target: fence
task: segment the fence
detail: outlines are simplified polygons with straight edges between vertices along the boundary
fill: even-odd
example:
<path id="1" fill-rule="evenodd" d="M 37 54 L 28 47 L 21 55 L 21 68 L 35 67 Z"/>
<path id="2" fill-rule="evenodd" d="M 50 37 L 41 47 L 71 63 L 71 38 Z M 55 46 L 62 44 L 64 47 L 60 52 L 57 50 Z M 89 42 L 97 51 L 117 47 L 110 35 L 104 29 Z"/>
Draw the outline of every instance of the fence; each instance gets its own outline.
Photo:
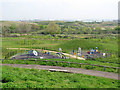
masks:
<path id="1" fill-rule="evenodd" d="M 97 65 L 93 64 L 95 65 L 91 64 L 83 63 L 72 62 L 60 61 L 48 60 L 32 60 L 33 61 L 35 61 L 36 64 L 38 62 L 36 61 L 41 61 L 46 62 L 47 65 L 47 62 L 53 62 L 57 63 L 58 66 L 58 63 L 67 63 L 69 67 L 71 63 L 72 64 L 79 64 L 81 68 L 82 65 L 88 65 L 92 66 L 92 70 L 94 67 L 94 66 L 103 67 L 105 72 L 107 67 L 108 68 L 117 69 L 118 74 L 119 72 L 119 67 L 115 67 L 107 66 Z M 26 63 L 27 59 L 24 59 L 24 63 L 25 61 Z M 8 59 L 11 60 L 15 61 L 15 59 Z M 0 59 L 2 60 L 3 63 L 4 61 L 4 59 Z M 27 60 L 30 62 L 31 60 Z"/>

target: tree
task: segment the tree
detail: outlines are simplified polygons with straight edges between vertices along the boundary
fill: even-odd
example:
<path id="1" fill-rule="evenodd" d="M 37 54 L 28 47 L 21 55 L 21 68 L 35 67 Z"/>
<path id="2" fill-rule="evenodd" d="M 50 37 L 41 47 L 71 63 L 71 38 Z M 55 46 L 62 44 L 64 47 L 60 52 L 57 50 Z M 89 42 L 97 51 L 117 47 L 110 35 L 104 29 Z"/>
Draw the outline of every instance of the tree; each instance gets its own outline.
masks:
<path id="1" fill-rule="evenodd" d="M 21 33 L 26 33 L 30 32 L 31 28 L 31 25 L 29 24 L 24 23 L 20 23 L 18 26 L 18 32 Z"/>
<path id="2" fill-rule="evenodd" d="M 60 34 L 61 32 L 61 28 L 58 26 L 60 25 L 58 25 L 54 22 L 50 22 L 48 25 L 46 33 L 49 34 Z"/>
<path id="3" fill-rule="evenodd" d="M 11 24 L 13 25 L 10 25 L 9 29 L 10 27 L 10 33 L 14 33 L 16 28 L 15 24 Z"/>
<path id="4" fill-rule="evenodd" d="M 118 32 L 119 35 L 120 31 L 120 26 L 117 26 L 113 29 Z"/>
<path id="5" fill-rule="evenodd" d="M 47 25 L 39 25 L 40 30 L 43 30 L 47 28 Z"/>
<path id="6" fill-rule="evenodd" d="M 36 30 L 40 29 L 39 28 L 39 26 L 35 24 L 32 24 L 31 29 Z"/>
<path id="7" fill-rule="evenodd" d="M 3 26 L 2 29 L 2 35 L 6 37 L 7 36 L 9 35 L 9 30 L 10 32 L 9 27 L 5 26 Z"/>

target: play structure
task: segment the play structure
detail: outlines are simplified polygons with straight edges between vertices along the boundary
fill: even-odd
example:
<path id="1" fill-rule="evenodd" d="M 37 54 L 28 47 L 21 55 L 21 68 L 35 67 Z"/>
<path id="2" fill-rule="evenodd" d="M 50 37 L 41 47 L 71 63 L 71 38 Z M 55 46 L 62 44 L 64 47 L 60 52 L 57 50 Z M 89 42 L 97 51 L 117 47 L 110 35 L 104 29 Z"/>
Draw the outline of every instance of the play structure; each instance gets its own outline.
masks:
<path id="1" fill-rule="evenodd" d="M 27 51 L 27 55 L 30 56 L 38 56 L 39 54 L 40 53 L 34 50 L 29 50 L 31 51 L 27 50 L 25 51 Z"/>
<path id="2" fill-rule="evenodd" d="M 63 53 L 57 52 L 59 53 L 55 53 L 58 54 L 62 59 L 66 59 L 66 57 Z"/>
<path id="3" fill-rule="evenodd" d="M 30 58 L 43 59 L 53 59 L 51 58 L 62 59 L 60 58 L 66 59 L 66 56 L 64 54 L 57 52 L 59 53 L 55 53 L 53 54 L 48 51 L 42 50 L 44 51 L 39 52 L 35 50 L 25 50 L 24 53 L 23 53 L 20 55 L 15 55 L 14 54 L 13 59 L 26 59 Z"/>
<path id="4" fill-rule="evenodd" d="M 106 55 L 106 53 L 101 52 L 97 49 L 99 48 L 97 46 L 94 50 L 92 47 L 89 51 L 82 51 L 80 47 L 79 46 L 78 50 L 73 50 L 72 54 L 86 59 L 92 59 L 101 57 L 105 57 Z"/>
<path id="5" fill-rule="evenodd" d="M 105 57 L 106 55 L 106 53 L 103 53 L 98 50 L 98 48 L 97 46 L 94 50 L 92 47 L 89 51 L 83 51 L 80 47 L 76 50 L 72 50 L 72 52 L 73 53 L 69 54 L 62 53 L 62 49 L 60 48 L 59 47 L 59 52 L 57 52 L 46 50 L 44 50 L 38 51 L 30 49 L 32 50 L 25 50 L 24 53 L 20 54 L 17 54 L 12 57 L 12 59 L 27 59 L 31 58 L 42 59 L 53 59 L 54 58 L 59 59 L 74 58 L 78 58 L 76 57 L 86 59 L 92 59 L 101 57 Z M 68 55 L 68 57 L 65 56 Z"/>
<path id="6" fill-rule="evenodd" d="M 86 53 L 90 54 L 97 54 L 101 52 L 98 51 L 98 47 L 96 47 L 95 51 L 92 47 L 91 50 Z"/>

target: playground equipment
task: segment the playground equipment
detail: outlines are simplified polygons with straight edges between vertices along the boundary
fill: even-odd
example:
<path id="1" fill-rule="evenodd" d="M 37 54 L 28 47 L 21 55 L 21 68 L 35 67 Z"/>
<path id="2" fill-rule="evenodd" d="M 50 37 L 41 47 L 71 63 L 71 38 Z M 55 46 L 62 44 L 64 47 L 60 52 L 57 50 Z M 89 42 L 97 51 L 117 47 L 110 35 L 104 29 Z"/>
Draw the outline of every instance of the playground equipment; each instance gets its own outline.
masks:
<path id="1" fill-rule="evenodd" d="M 38 56 L 38 52 L 34 50 L 33 49 L 33 54 L 36 56 Z"/>
<path id="2" fill-rule="evenodd" d="M 98 51 L 98 47 L 96 47 L 95 51 L 92 47 L 91 50 L 86 53 L 90 54 L 96 54 L 101 52 Z"/>
<path id="3" fill-rule="evenodd" d="M 89 50 L 85 56 L 87 59 L 92 59 L 101 57 L 105 57 L 107 53 L 105 53 L 99 52 L 98 47 L 96 47 L 95 51 L 92 47 L 90 51 Z"/>
<path id="4" fill-rule="evenodd" d="M 63 49 L 59 48 L 59 52 L 62 52 L 62 50 Z"/>
<path id="5" fill-rule="evenodd" d="M 30 56 L 38 56 L 39 53 L 38 52 L 34 50 L 31 50 L 27 52 L 27 55 Z"/>
<path id="6" fill-rule="evenodd" d="M 62 59 L 66 59 L 66 56 L 62 53 L 55 53 L 58 54 Z"/>
<path id="7" fill-rule="evenodd" d="M 81 52 L 81 48 L 79 46 L 78 51 L 78 55 L 81 56 L 82 55 Z"/>
<path id="8" fill-rule="evenodd" d="M 49 55 L 50 55 L 50 53 L 45 51 L 43 51 L 44 54 Z"/>
<path id="9" fill-rule="evenodd" d="M 104 56 L 107 54 L 105 53 L 101 54 Z"/>
<path id="10" fill-rule="evenodd" d="M 73 50 L 73 55 L 74 55 L 78 54 L 74 51 L 76 50 Z"/>

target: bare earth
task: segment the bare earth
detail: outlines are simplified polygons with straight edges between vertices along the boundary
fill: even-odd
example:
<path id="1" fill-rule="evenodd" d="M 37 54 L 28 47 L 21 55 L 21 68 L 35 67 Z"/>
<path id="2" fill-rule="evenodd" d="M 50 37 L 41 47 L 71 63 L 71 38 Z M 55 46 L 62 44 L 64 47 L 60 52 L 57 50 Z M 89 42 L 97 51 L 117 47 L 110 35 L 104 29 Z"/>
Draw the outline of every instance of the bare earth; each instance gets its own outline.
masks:
<path id="1" fill-rule="evenodd" d="M 101 71 L 89 70 L 78 68 L 63 67 L 57 66 L 51 66 L 37 65 L 33 65 L 19 64 L 2 64 L 2 66 L 9 66 L 22 68 L 26 68 L 33 69 L 31 68 L 35 69 L 46 70 L 53 71 L 57 71 L 71 73 L 80 73 L 89 75 L 102 77 L 106 78 L 117 79 L 118 81 L 118 74 L 116 73 L 105 72 Z"/>

